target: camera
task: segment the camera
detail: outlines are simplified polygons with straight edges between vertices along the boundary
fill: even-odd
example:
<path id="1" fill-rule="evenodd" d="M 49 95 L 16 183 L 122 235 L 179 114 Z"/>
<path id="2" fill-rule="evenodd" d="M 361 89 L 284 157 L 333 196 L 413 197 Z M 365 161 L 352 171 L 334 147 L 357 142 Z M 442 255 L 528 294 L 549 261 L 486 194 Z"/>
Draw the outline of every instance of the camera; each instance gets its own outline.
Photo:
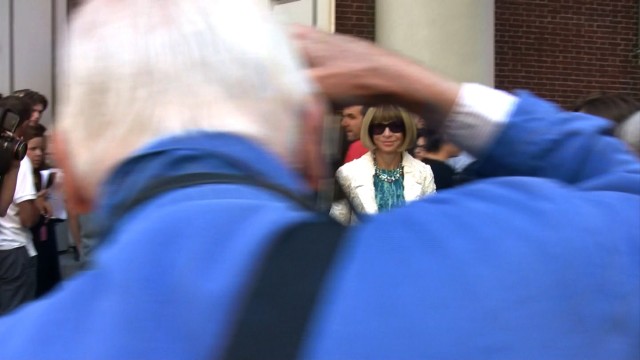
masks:
<path id="1" fill-rule="evenodd" d="M 27 150 L 27 144 L 23 141 L 14 137 L 14 133 L 20 124 L 20 120 L 19 116 L 7 109 L 0 107 L 0 176 L 4 175 L 10 168 L 12 161 L 16 160 L 20 161 L 25 157 Z"/>

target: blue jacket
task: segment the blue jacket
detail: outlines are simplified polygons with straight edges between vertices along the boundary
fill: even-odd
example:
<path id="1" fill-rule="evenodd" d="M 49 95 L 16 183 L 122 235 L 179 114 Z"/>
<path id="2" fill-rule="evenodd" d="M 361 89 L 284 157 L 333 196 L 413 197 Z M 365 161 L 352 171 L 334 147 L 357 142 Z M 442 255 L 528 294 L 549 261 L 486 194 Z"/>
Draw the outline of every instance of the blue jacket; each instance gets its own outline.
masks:
<path id="1" fill-rule="evenodd" d="M 303 346 L 303 357 L 311 359 L 637 359 L 640 355 L 640 163 L 616 139 L 602 135 L 608 125 L 602 119 L 566 112 L 524 93 L 511 118 L 483 159 L 479 170 L 484 179 L 373 217 L 351 229 L 331 271 Z M 192 171 L 221 171 L 263 177 L 301 193 L 305 191 L 301 181 L 270 155 L 245 140 L 222 134 L 192 134 L 158 141 L 136 154 L 115 171 L 101 192 L 98 216 L 111 232 L 97 253 L 94 268 L 68 281 L 50 295 L 0 319 L 0 359 L 68 358 L 113 359 L 202 359 L 219 357 L 257 264 L 278 229 L 310 215 L 277 194 L 241 185 L 205 185 L 166 193 L 138 207 L 119 219 L 113 219 L 113 208 L 134 195 L 144 183 L 162 176 Z"/>

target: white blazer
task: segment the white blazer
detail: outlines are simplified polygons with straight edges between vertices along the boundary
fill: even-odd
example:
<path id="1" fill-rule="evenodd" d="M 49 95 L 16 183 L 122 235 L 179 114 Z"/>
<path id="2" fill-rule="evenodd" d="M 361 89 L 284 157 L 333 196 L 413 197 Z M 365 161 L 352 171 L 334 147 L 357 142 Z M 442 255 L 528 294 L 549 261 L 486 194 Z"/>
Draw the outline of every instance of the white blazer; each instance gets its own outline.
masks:
<path id="1" fill-rule="evenodd" d="M 378 208 L 375 198 L 375 191 L 373 181 L 375 170 L 372 153 L 368 152 L 360 158 L 343 165 L 336 171 L 336 179 L 353 205 L 355 211 L 359 213 L 374 214 L 378 212 Z M 428 165 L 410 156 L 407 152 L 403 152 L 402 164 L 404 177 L 403 181 L 405 202 L 410 202 L 436 192 L 433 172 Z M 334 218 L 344 224 L 353 223 L 355 219 L 346 201 L 333 203 L 330 213 Z"/>

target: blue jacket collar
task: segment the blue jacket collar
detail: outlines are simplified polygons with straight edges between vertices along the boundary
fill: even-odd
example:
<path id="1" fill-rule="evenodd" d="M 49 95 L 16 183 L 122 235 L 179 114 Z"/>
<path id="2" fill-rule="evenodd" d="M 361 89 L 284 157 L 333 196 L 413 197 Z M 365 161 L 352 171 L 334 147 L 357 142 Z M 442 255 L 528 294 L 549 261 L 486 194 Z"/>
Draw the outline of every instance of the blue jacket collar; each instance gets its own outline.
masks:
<path id="1" fill-rule="evenodd" d="M 118 205 L 131 199 L 150 182 L 165 177 L 198 172 L 214 172 L 250 176 L 265 180 L 303 195 L 307 195 L 311 192 L 305 185 L 301 178 L 288 169 L 276 158 L 251 141 L 229 134 L 206 132 L 195 132 L 161 139 L 139 150 L 117 167 L 102 186 L 95 211 L 96 231 L 103 233 L 117 221 L 115 211 Z"/>

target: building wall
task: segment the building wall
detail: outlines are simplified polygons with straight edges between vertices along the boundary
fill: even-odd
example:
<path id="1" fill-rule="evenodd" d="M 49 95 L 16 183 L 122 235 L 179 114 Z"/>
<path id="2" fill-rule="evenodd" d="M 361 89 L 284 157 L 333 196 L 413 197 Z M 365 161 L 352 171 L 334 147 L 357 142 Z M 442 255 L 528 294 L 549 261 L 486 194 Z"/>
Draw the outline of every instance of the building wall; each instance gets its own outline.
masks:
<path id="1" fill-rule="evenodd" d="M 569 107 L 579 99 L 595 92 L 620 92 L 640 98 L 640 56 L 634 53 L 640 45 L 638 37 L 639 0 L 627 0 L 604 1 L 596 0 L 495 0 L 495 33 L 494 37 L 495 55 L 495 86 L 507 90 L 522 88 L 528 89 L 543 97 Z M 335 0 L 335 32 L 358 36 L 370 40 L 376 40 L 376 0 Z M 69 0 L 70 8 L 80 0 Z"/>
<path id="2" fill-rule="evenodd" d="M 56 48 L 56 44 L 61 41 L 65 34 L 66 14 L 66 0 L 0 0 L 0 93 L 7 95 L 16 90 L 29 88 L 39 92 L 48 98 L 50 106 L 43 114 L 41 122 L 48 127 L 52 122 L 55 105 Z"/>
<path id="3" fill-rule="evenodd" d="M 313 26 L 328 32 L 334 32 L 335 4 L 333 0 L 299 0 L 293 1 L 289 0 L 281 1 L 276 1 L 264 0 L 266 4 L 271 6 L 272 12 L 278 20 L 284 23 L 291 23 L 302 24 L 308 26 Z"/>
<path id="4" fill-rule="evenodd" d="M 376 8 L 376 42 L 383 47 L 400 53 L 444 75 L 457 81 L 482 83 L 491 87 L 494 83 L 494 0 L 465 0 L 443 1 L 405 0 L 378 0 Z"/>
<path id="5" fill-rule="evenodd" d="M 376 11 L 375 0 L 335 0 L 335 30 L 339 33 L 352 35 L 371 40 L 375 40 L 375 15 Z"/>
<path id="6" fill-rule="evenodd" d="M 638 49 L 639 17 L 638 11 L 640 4 L 639 0 L 618 0 L 612 1 L 590 0 L 495 0 L 495 83 L 498 88 L 510 90 L 517 88 L 526 88 L 545 98 L 550 99 L 568 108 L 578 99 L 599 91 L 626 93 L 636 98 L 640 97 L 640 58 L 633 52 Z"/>

